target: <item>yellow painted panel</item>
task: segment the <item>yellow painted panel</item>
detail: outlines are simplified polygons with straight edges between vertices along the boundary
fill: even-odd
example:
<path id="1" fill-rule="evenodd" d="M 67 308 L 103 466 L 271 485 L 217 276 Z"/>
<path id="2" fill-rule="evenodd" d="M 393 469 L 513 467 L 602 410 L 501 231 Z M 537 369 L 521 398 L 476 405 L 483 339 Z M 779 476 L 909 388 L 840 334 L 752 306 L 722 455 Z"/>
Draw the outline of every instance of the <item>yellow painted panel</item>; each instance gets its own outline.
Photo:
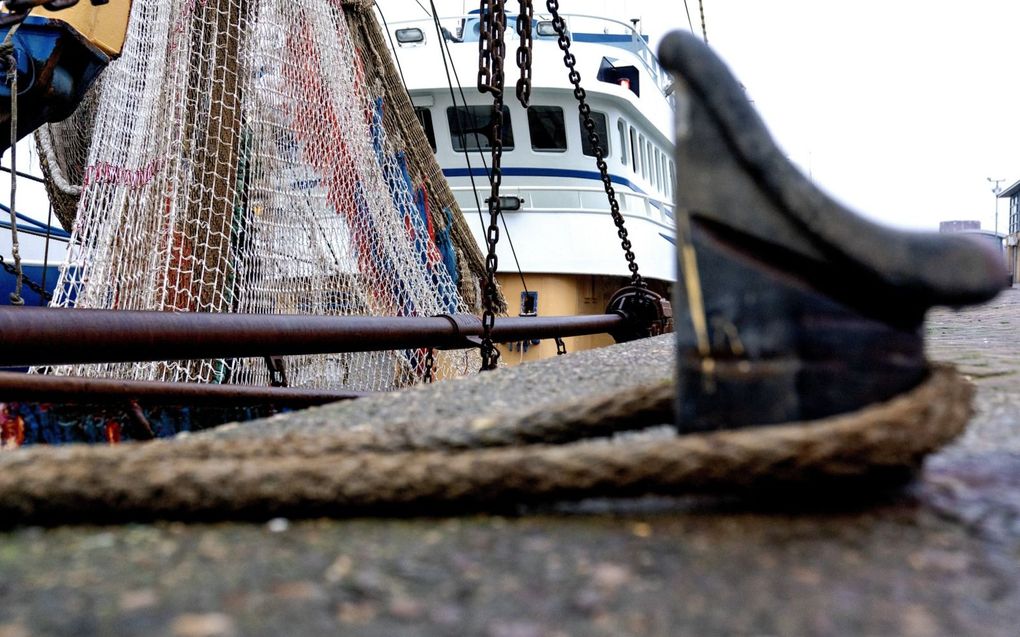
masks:
<path id="1" fill-rule="evenodd" d="M 81 0 L 77 5 L 58 11 L 49 11 L 41 7 L 32 11 L 31 15 L 65 22 L 81 34 L 99 49 L 114 57 L 120 55 L 126 35 L 132 0 L 112 0 L 106 5 L 93 6 L 89 0 Z"/>
<path id="2" fill-rule="evenodd" d="M 627 279 L 619 277 L 580 275 L 529 274 L 525 276 L 529 291 L 537 291 L 539 316 L 567 316 L 600 314 L 604 312 L 610 298 L 618 289 L 627 283 Z M 519 343 L 511 347 L 499 345 L 501 359 L 509 365 L 556 356 L 555 340 L 542 340 L 537 346 L 529 346 L 525 352 Z M 520 309 L 520 296 L 523 289 L 519 275 L 507 273 L 496 275 L 508 302 L 510 315 L 515 316 Z M 615 341 L 607 334 L 564 338 L 568 353 L 610 345 Z"/>

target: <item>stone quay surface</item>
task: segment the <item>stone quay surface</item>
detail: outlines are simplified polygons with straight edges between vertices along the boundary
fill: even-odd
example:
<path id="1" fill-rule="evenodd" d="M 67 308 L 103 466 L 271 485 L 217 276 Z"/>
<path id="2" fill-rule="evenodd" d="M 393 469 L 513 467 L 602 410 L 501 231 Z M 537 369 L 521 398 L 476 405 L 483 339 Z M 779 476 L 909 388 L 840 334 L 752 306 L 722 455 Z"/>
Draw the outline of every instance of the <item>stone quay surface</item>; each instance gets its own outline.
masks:
<path id="1" fill-rule="evenodd" d="M 964 437 L 929 460 L 921 476 L 902 491 L 875 499 L 813 503 L 709 502 L 685 499 L 590 502 L 505 516 L 482 515 L 434 519 L 270 520 L 260 523 L 181 524 L 169 523 L 99 527 L 15 528 L 0 532 L 0 636 L 134 634 L 181 637 L 249 635 L 478 635 L 486 637 L 716 635 L 1016 635 L 1020 608 L 1020 320 L 1020 290 L 1010 290 L 989 305 L 960 312 L 934 311 L 926 328 L 931 358 L 956 364 L 978 387 L 975 418 Z M 221 435 L 244 435 L 240 426 Z"/>

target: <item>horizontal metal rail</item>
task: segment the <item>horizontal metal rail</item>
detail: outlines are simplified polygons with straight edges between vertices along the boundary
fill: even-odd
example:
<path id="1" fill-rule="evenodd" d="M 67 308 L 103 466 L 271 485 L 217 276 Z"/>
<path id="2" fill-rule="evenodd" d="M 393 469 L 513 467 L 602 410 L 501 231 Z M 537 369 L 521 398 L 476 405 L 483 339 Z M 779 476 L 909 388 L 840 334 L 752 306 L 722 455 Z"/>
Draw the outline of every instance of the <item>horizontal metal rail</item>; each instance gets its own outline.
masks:
<path id="1" fill-rule="evenodd" d="M 71 364 L 256 357 L 427 348 L 460 349 L 478 346 L 470 340 L 483 334 L 480 318 L 468 315 L 433 317 L 348 317 L 100 310 L 51 308 L 5 307 L 0 308 L 0 367 Z M 559 317 L 498 318 L 491 334 L 495 342 L 502 342 L 596 334 L 617 331 L 628 322 L 618 314 Z"/>
<path id="2" fill-rule="evenodd" d="M 576 205 L 570 206 L 561 205 L 555 206 L 536 206 L 527 198 L 519 211 L 505 212 L 504 214 L 537 213 L 575 213 L 609 215 L 607 207 L 591 207 L 584 205 L 583 194 L 599 195 L 604 201 L 605 191 L 599 188 L 571 187 L 539 187 L 527 185 L 504 189 L 506 194 L 524 197 L 533 193 L 550 192 L 577 194 Z M 663 199 L 640 193 L 617 190 L 616 193 L 621 202 L 621 211 L 624 217 L 649 220 L 670 231 L 675 231 L 675 216 L 672 211 L 674 204 Z M 473 212 L 478 210 L 472 198 L 474 189 L 469 186 L 450 187 L 454 195 L 466 195 L 458 200 L 462 211 Z M 630 198 L 638 201 L 638 207 L 630 205 Z"/>
<path id="3" fill-rule="evenodd" d="M 172 405 L 234 407 L 268 405 L 279 408 L 302 408 L 362 397 L 370 394 L 357 392 L 341 392 L 293 388 L 277 388 L 221 384 L 154 382 L 83 378 L 7 372 L 0 372 L 0 402 L 38 402 L 85 405 L 127 404 L 135 401 L 147 407 Z"/>

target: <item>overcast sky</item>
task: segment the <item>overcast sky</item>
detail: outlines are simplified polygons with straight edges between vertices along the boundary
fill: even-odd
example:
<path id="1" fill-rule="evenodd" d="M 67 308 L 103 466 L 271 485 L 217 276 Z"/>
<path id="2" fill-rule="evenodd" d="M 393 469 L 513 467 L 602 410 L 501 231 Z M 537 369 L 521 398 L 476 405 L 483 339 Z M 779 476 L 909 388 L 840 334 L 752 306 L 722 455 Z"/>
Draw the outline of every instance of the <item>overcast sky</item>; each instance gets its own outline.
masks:
<path id="1" fill-rule="evenodd" d="M 792 160 L 829 192 L 865 215 L 901 227 L 935 229 L 942 219 L 978 219 L 986 229 L 992 227 L 996 202 L 986 178 L 1005 178 L 1004 187 L 1020 179 L 1020 81 L 1013 79 L 1020 65 L 1020 2 L 1013 0 L 972 0 L 964 3 L 941 0 L 704 0 L 709 42 L 737 74 L 774 135 Z M 619 18 L 640 17 L 653 43 L 671 28 L 689 28 L 683 0 L 559 0 L 563 13 L 597 13 Z M 392 21 L 397 15 L 424 16 L 415 0 L 378 0 Z M 470 0 L 438 0 L 440 14 L 457 13 L 478 3 Z M 695 30 L 701 31 L 697 0 L 687 0 Z M 1008 223 L 1005 199 L 999 206 L 999 230 L 1005 232 Z"/>

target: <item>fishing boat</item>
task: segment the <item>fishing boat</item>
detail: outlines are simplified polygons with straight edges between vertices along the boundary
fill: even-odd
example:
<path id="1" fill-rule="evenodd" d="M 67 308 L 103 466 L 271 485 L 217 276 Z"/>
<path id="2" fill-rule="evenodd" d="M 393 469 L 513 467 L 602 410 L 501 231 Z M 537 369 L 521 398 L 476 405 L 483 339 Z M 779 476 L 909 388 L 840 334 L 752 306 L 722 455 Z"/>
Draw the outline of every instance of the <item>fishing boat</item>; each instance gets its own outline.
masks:
<path id="1" fill-rule="evenodd" d="M 588 140 L 550 17 L 537 13 L 532 23 L 534 65 L 530 105 L 526 108 L 510 95 L 517 71 L 507 60 L 508 93 L 504 109 L 501 203 L 503 240 L 498 244 L 499 280 L 511 310 L 523 316 L 603 314 L 613 293 L 628 283 L 630 273 L 620 248 L 592 144 Z M 600 16 L 563 14 L 605 159 L 610 179 L 645 279 L 657 291 L 667 297 L 675 279 L 674 164 L 672 81 L 635 25 Z M 387 22 L 388 38 L 409 94 L 436 157 L 476 240 L 484 252 L 490 168 L 488 156 L 492 145 L 492 98 L 477 90 L 480 20 L 477 10 L 469 14 Z M 503 359 L 511 363 L 556 355 L 556 341 L 504 343 Z M 565 339 L 568 350 L 596 348 L 613 342 L 606 334 Z M 507 15 L 507 35 L 517 31 L 517 16 Z"/>
<path id="2" fill-rule="evenodd" d="M 685 271 L 674 298 L 685 313 L 671 347 L 656 349 L 678 380 L 636 383 L 607 395 L 560 391 L 591 353 L 529 366 L 549 371 L 550 400 L 528 394 L 522 410 L 488 380 L 521 378 L 514 369 L 474 381 L 375 397 L 376 405 L 413 398 L 434 407 L 442 425 L 425 427 L 414 408 L 392 417 L 310 420 L 270 445 L 248 439 L 210 447 L 202 440 L 53 454 L 45 450 L 0 461 L 0 512 L 17 521 L 75 516 L 278 515 L 423 510 L 436 504 L 531 503 L 569 498 L 776 488 L 788 480 L 903 479 L 927 453 L 957 436 L 970 414 L 971 387 L 957 373 L 930 365 L 924 355 L 923 318 L 932 305 L 960 306 L 992 298 L 1005 281 L 1002 259 L 958 237 L 911 235 L 869 224 L 827 197 L 792 167 L 771 139 L 725 66 L 694 36 L 674 32 L 659 50 L 678 83 L 676 149 L 667 140 L 670 89 L 640 35 L 585 29 L 573 18 L 576 59 L 552 1 L 552 34 L 541 16 L 533 22 L 535 59 L 563 49 L 566 67 L 585 59 L 564 84 L 536 63 L 532 100 L 503 111 L 450 93 L 396 79 L 369 0 L 135 3 L 120 59 L 105 71 L 99 101 L 85 102 L 88 73 L 76 85 L 33 70 L 64 71 L 83 57 L 16 41 L 6 61 L 10 80 L 10 143 L 44 124 L 54 152 L 42 156 L 48 184 L 79 182 L 73 207 L 73 237 L 51 308 L 0 308 L 0 365 L 33 365 L 32 373 L 0 376 L 0 450 L 41 443 L 152 439 L 304 406 L 425 384 L 479 370 L 492 371 L 491 345 L 609 333 L 620 342 L 660 334 L 671 325 L 669 306 L 641 281 L 668 286 L 676 254 Z M 487 259 L 458 211 L 482 212 L 482 195 L 470 181 L 488 176 L 468 159 L 506 143 L 505 190 L 493 165 L 490 224 L 502 217 L 520 263 L 522 317 L 494 318 L 502 301 L 493 282 L 493 225 L 486 229 Z M 483 3 L 492 13 L 461 16 L 452 31 L 435 20 L 436 48 L 453 69 L 486 46 L 472 39 L 503 24 L 503 6 Z M 615 277 L 630 301 L 596 316 L 547 317 L 547 296 L 578 312 Z M 46 0 L 5 0 L 0 23 L 85 36 L 57 19 L 28 14 Z M 391 31 L 397 49 L 428 49 L 429 31 L 402 24 Z M 581 107 L 590 149 L 568 112 L 587 72 L 593 118 Z M 463 424 L 449 424 L 451 386 L 473 399 Z M 639 361 L 621 349 L 610 353 L 612 374 L 629 379 Z M 642 280 L 629 253 L 627 268 L 606 258 L 622 247 L 645 262 Z M 125 27 L 129 0 L 92 0 L 86 11 L 120 6 Z M 608 156 L 595 175 L 607 192 L 601 194 L 583 157 Z M 93 140 L 84 159 L 67 141 L 78 133 Z M 498 38 L 478 67 L 502 63 Z M 95 38 L 72 39 L 106 63 Z M 597 239 L 612 220 L 622 245 Z M 425 75 L 418 63 L 404 65 L 405 78 Z M 683 213 L 673 233 L 672 194 Z M 17 103 L 40 103 L 16 120 Z M 39 56 L 47 65 L 22 64 L 21 55 Z M 529 274 L 548 286 L 525 289 Z M 568 417 L 547 419 L 549 405 Z"/>

